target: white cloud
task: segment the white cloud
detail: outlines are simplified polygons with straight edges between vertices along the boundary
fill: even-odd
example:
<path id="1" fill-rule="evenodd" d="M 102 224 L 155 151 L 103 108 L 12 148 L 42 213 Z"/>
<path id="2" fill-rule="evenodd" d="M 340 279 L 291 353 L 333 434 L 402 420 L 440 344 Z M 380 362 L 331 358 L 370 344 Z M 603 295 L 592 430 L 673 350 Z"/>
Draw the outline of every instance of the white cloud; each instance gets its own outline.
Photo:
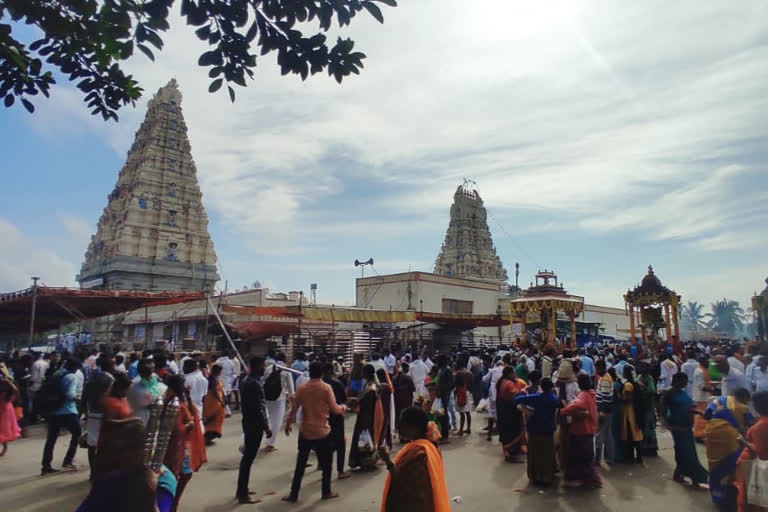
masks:
<path id="1" fill-rule="evenodd" d="M 8 291 L 28 288 L 31 284 L 31 276 L 39 276 L 43 284 L 50 286 L 76 286 L 74 279 L 78 269 L 74 263 L 62 259 L 45 241 L 35 240 L 24 234 L 13 224 L 0 216 L 0 238 L 3 242 L 0 252 L 0 290 Z"/>
<path id="2" fill-rule="evenodd" d="M 96 227 L 86 220 L 74 215 L 64 213 L 59 215 L 59 219 L 75 244 L 78 244 L 83 247 L 87 247 L 91 236 L 96 233 Z"/>
<path id="3" fill-rule="evenodd" d="M 766 2 L 702 3 L 561 1 L 542 3 L 487 0 L 481 9 L 458 0 L 421 0 L 385 10 L 384 26 L 363 17 L 341 32 L 352 36 L 368 57 L 363 73 L 340 86 L 324 75 L 301 80 L 280 76 L 272 56 L 260 59 L 255 78 L 232 105 L 225 94 L 208 95 L 205 70 L 195 64 L 204 47 L 177 16 L 162 52 L 154 64 L 139 55 L 127 65 L 147 91 L 136 110 L 123 109 L 120 124 L 106 124 L 85 114 L 77 94 L 58 86 L 54 100 L 38 110 L 34 122 L 58 135 L 85 133 L 102 137 L 121 155 L 130 146 L 148 98 L 172 76 L 179 80 L 184 96 L 183 107 L 206 206 L 223 230 L 217 237 L 239 237 L 251 253 L 271 256 L 333 246 L 349 240 L 382 237 L 393 240 L 415 232 L 444 232 L 453 191 L 465 175 L 476 180 L 488 208 L 501 219 L 522 218 L 527 210 L 542 215 L 541 227 L 567 226 L 585 237 L 619 232 L 648 244 L 681 239 L 696 250 L 756 250 L 749 241 L 765 221 L 765 147 L 768 100 L 762 88 L 768 80 L 767 53 Z M 364 221 L 345 199 L 361 193 L 355 187 L 368 188 Z M 434 255 L 439 248 L 402 247 L 403 257 Z M 521 222 L 515 236 L 535 230 Z"/>

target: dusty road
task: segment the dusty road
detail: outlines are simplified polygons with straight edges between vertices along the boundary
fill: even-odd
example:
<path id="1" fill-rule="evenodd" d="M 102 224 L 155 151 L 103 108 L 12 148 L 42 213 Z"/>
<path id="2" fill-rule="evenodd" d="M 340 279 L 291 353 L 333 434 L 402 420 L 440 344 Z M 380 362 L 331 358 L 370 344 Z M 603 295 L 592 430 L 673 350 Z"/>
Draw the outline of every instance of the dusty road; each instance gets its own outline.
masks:
<path id="1" fill-rule="evenodd" d="M 455 439 L 443 448 L 449 497 L 460 497 L 460 502 L 451 502 L 454 512 L 519 510 L 534 511 L 577 511 L 581 512 L 687 510 L 707 511 L 715 510 L 706 491 L 695 491 L 671 481 L 674 462 L 671 437 L 665 432 L 659 432 L 660 454 L 659 458 L 647 458 L 644 465 L 621 465 L 603 469 L 604 488 L 595 490 L 571 490 L 558 486 L 548 489 L 528 488 L 524 464 L 503 463 L 497 441 L 490 443 L 477 433 L 468 439 Z M 272 490 L 278 494 L 262 497 L 262 503 L 255 505 L 237 505 L 234 498 L 239 458 L 239 415 L 226 420 L 223 439 L 208 451 L 209 463 L 191 479 L 179 508 L 186 512 L 215 512 L 235 510 L 285 511 L 377 511 L 379 507 L 385 472 L 355 474 L 347 480 L 333 482 L 334 489 L 342 494 L 340 500 L 320 501 L 320 475 L 310 467 L 306 473 L 299 502 L 293 506 L 279 500 L 289 489 L 296 452 L 296 435 L 280 439 L 278 452 L 260 454 L 255 461 L 251 475 L 251 489 L 261 494 Z M 42 428 L 31 429 L 31 437 L 10 444 L 7 456 L 0 458 L 0 509 L 13 512 L 73 511 L 88 492 L 87 456 L 84 450 L 79 451 L 75 461 L 84 468 L 80 471 L 40 477 L 39 473 L 44 437 Z M 54 466 L 60 465 L 66 448 L 67 437 L 60 437 L 55 453 Z M 349 431 L 355 417 L 349 416 L 346 422 Z"/>

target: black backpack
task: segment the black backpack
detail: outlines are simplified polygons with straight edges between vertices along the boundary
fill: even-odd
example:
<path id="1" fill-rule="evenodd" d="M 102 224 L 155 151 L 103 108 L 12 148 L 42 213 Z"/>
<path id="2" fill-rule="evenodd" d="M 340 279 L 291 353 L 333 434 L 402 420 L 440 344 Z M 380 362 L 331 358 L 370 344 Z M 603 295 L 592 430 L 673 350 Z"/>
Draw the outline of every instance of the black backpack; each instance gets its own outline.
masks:
<path id="1" fill-rule="evenodd" d="M 272 401 L 277 400 L 280 396 L 282 392 L 281 373 L 282 372 L 275 364 L 273 370 L 267 378 L 264 384 L 264 391 L 265 399 Z"/>
<path id="2" fill-rule="evenodd" d="M 55 372 L 51 372 L 44 380 L 40 389 L 35 395 L 38 411 L 44 416 L 48 415 L 64 405 L 65 400 L 63 388 L 63 376 Z"/>

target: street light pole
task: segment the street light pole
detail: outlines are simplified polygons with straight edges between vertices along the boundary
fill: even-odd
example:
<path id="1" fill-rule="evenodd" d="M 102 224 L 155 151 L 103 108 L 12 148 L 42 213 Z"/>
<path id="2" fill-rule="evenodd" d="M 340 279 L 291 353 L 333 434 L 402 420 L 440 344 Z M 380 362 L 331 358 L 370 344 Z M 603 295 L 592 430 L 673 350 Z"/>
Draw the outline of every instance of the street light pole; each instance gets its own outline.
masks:
<path id="1" fill-rule="evenodd" d="M 31 316 L 30 321 L 29 338 L 28 342 L 30 347 L 32 345 L 34 330 L 36 311 L 36 305 L 38 285 L 39 277 L 32 277 L 33 282 L 32 291 L 33 296 L 32 297 Z"/>

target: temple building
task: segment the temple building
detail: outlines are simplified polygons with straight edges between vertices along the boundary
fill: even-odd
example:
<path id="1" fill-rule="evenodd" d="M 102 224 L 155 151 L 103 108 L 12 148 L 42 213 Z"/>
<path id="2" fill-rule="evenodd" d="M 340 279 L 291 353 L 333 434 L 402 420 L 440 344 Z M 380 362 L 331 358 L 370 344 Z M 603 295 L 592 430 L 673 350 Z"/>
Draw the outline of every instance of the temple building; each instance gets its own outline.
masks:
<path id="1" fill-rule="evenodd" d="M 450 212 L 450 218 L 444 241 L 434 266 L 434 273 L 443 276 L 452 276 L 506 282 L 508 277 L 494 246 L 487 222 L 487 213 L 480 195 L 469 180 L 465 180 L 456 190 Z"/>
<path id="2" fill-rule="evenodd" d="M 204 208 L 181 106 L 182 96 L 173 78 L 167 85 L 161 88 L 148 103 L 146 116 L 138 131 L 113 191 L 108 196 L 108 202 L 98 223 L 96 234 L 92 236 L 78 279 L 82 288 L 98 288 L 124 290 L 210 291 L 218 280 L 214 247 L 208 232 L 208 219 Z"/>

